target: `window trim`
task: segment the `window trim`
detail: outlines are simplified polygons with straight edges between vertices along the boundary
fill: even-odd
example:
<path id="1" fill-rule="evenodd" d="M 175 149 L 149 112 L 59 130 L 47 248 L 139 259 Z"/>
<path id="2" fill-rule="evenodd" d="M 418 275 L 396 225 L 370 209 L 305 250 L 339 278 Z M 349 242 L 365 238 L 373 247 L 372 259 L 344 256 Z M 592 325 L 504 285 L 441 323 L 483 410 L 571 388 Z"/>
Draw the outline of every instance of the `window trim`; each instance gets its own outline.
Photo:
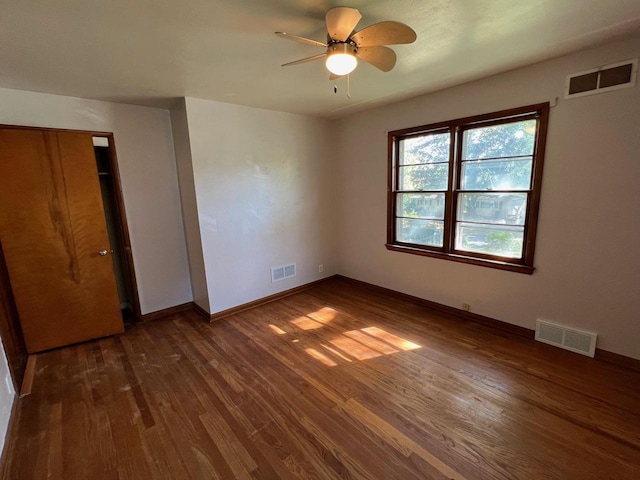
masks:
<path id="1" fill-rule="evenodd" d="M 387 219 L 387 242 L 385 246 L 389 250 L 465 263 L 527 274 L 532 274 L 536 268 L 533 267 L 542 180 L 550 104 L 542 103 L 447 121 L 392 131 L 388 132 Z M 521 258 L 513 259 L 487 254 L 455 250 L 456 209 L 460 191 L 460 179 L 462 143 L 462 134 L 466 129 L 502 124 L 509 119 L 527 119 L 534 118 L 538 120 L 537 134 L 534 145 L 532 179 L 524 224 L 523 243 L 523 254 Z M 395 237 L 396 223 L 397 174 L 398 148 L 400 140 L 438 131 L 451 133 L 448 187 L 445 193 L 445 202 L 443 247 L 432 247 L 396 241 Z"/>

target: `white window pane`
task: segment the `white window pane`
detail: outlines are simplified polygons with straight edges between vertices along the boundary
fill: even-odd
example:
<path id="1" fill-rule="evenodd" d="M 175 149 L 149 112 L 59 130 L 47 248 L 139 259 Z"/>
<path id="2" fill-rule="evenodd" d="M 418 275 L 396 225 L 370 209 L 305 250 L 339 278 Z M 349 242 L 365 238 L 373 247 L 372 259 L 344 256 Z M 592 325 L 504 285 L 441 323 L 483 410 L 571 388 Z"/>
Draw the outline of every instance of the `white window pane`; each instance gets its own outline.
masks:
<path id="1" fill-rule="evenodd" d="M 447 162 L 443 164 L 429 164 L 414 166 L 399 167 L 398 171 L 399 177 L 399 190 L 405 190 L 427 191 L 436 190 L 446 190 L 448 185 L 448 177 L 449 167 Z"/>
<path id="2" fill-rule="evenodd" d="M 430 134 L 404 139 L 399 142 L 399 165 L 406 165 L 432 163 L 443 162 L 448 162 L 450 149 L 450 133 L 441 133 L 439 134 Z"/>
<path id="3" fill-rule="evenodd" d="M 512 225 L 524 225 L 525 221 L 528 193 L 460 193 L 458 201 L 458 218 L 462 221 Z"/>
<path id="4" fill-rule="evenodd" d="M 399 194 L 397 200 L 397 216 L 403 217 L 444 220 L 445 193 L 408 193 L 406 194 Z"/>
<path id="5" fill-rule="evenodd" d="M 466 130 L 463 136 L 463 160 L 472 159 L 495 158 L 529 155 L 533 154 L 537 121 L 532 119 L 524 121 L 503 124 L 487 127 L 482 127 Z"/>
<path id="6" fill-rule="evenodd" d="M 502 225 L 481 225 L 458 222 L 457 227 L 456 244 L 455 248 L 458 250 L 481 253 L 506 257 L 511 258 L 521 258 L 522 256 L 524 227 L 514 227 Z"/>
<path id="7" fill-rule="evenodd" d="M 461 186 L 462 190 L 491 190 L 495 191 L 504 190 L 526 190 L 530 189 L 531 183 L 532 157 L 519 157 L 517 158 L 508 158 L 497 160 L 487 160 L 467 161 L 462 163 Z"/>
<path id="8" fill-rule="evenodd" d="M 443 238 L 444 224 L 440 221 L 436 221 L 417 219 L 398 218 L 396 221 L 396 240 L 402 242 L 418 244 L 430 246 L 442 247 L 443 243 Z"/>

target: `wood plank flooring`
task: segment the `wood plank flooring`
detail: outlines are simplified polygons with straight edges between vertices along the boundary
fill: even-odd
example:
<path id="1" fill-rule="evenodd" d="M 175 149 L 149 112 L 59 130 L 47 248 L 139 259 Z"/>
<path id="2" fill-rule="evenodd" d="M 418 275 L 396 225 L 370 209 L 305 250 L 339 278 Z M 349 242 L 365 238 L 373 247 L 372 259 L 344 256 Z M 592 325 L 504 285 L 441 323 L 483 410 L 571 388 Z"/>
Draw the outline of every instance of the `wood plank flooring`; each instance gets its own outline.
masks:
<path id="1" fill-rule="evenodd" d="M 32 395 L 19 399 L 13 424 L 7 438 L 2 479 L 54 479 L 398 479 L 640 479 L 640 374 L 461 320 L 448 318 L 416 305 L 378 296 L 363 288 L 333 278 L 309 290 L 209 325 L 191 312 L 128 328 L 124 334 L 38 355 Z"/>

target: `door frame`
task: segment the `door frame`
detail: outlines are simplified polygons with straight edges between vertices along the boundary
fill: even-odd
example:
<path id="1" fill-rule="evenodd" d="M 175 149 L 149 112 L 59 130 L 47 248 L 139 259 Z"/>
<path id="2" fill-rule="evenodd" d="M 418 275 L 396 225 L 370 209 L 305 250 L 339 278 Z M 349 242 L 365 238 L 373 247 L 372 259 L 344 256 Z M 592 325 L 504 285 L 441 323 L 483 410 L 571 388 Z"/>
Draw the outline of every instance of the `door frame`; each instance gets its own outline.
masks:
<path id="1" fill-rule="evenodd" d="M 18 314 L 14 299 L 9 276 L 4 258 L 1 240 L 0 238 L 0 334 L 13 384 L 15 392 L 20 392 L 24 377 L 29 354 L 26 347 Z"/>

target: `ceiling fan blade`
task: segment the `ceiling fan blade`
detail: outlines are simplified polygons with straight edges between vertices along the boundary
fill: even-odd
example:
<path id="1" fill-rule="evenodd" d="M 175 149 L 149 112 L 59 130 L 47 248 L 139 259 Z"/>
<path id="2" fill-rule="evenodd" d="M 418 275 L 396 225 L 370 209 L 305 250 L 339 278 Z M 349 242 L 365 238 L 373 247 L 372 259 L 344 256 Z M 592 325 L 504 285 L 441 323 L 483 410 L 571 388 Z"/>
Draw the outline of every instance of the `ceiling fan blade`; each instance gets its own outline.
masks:
<path id="1" fill-rule="evenodd" d="M 370 64 L 385 72 L 390 71 L 395 66 L 396 60 L 396 55 L 394 51 L 387 47 L 383 46 L 372 46 L 368 47 L 363 47 L 358 49 L 355 56 Z"/>
<path id="2" fill-rule="evenodd" d="M 335 7 L 328 11 L 325 18 L 327 30 L 330 38 L 335 41 L 343 42 L 347 40 L 362 17 L 359 11 L 356 9 L 348 7 Z"/>
<path id="3" fill-rule="evenodd" d="M 327 44 L 323 43 L 317 41 L 294 35 L 288 34 L 284 32 L 275 32 L 275 34 L 281 37 L 298 42 L 321 47 L 327 47 Z"/>
<path id="4" fill-rule="evenodd" d="M 367 27 L 354 34 L 351 38 L 360 47 L 364 47 L 384 45 L 404 44 L 413 43 L 417 37 L 416 32 L 410 27 L 400 22 L 392 21 L 384 21 Z"/>
<path id="5" fill-rule="evenodd" d="M 326 57 L 326 53 L 321 53 L 323 54 L 320 54 L 308 57 L 280 65 L 283 66 L 291 66 L 300 64 L 320 59 Z"/>

